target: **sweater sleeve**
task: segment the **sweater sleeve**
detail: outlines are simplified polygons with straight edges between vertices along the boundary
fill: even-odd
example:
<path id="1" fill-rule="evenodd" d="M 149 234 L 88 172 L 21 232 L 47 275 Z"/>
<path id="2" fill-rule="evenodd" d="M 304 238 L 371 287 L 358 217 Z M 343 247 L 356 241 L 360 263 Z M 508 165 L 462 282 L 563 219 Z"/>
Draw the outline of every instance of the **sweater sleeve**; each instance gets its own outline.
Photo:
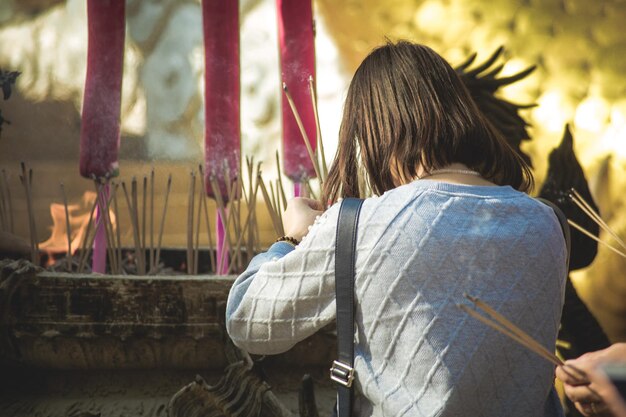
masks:
<path id="1" fill-rule="evenodd" d="M 226 328 L 235 345 L 253 354 L 275 354 L 283 352 L 331 322 L 335 317 L 334 258 L 336 225 L 339 205 L 335 205 L 320 217 L 311 228 L 308 234 L 295 249 L 287 243 L 279 242 L 272 245 L 267 252 L 255 256 L 244 273 L 237 278 L 232 287 L 228 299 L 226 313 Z"/>

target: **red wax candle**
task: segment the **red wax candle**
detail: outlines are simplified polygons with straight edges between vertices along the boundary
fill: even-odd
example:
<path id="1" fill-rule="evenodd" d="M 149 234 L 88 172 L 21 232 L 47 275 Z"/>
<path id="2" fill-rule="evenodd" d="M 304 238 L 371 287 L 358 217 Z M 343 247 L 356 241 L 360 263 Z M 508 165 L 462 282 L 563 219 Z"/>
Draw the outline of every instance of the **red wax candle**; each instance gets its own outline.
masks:
<path id="1" fill-rule="evenodd" d="M 313 108 L 308 83 L 309 76 L 315 77 L 315 53 L 312 4 L 312 0 L 276 0 L 278 13 L 278 30 L 282 81 L 286 83 L 299 113 L 310 142 L 311 148 L 315 151 L 316 143 L 316 128 Z M 295 182 L 300 182 L 306 178 L 315 177 L 315 172 L 305 145 L 304 140 L 284 94 L 282 94 L 283 157 L 284 173 Z"/>
<path id="2" fill-rule="evenodd" d="M 87 0 L 88 29 L 88 42 L 87 69 L 83 102 L 80 147 L 80 174 L 88 178 L 100 178 L 118 175 L 118 156 L 120 133 L 120 114 L 125 32 L 125 0 Z"/>
<path id="3" fill-rule="evenodd" d="M 228 201 L 228 197 L 225 173 L 226 165 L 231 181 L 238 176 L 240 161 L 240 74 L 239 51 L 239 21 L 238 0 L 203 0 L 202 5 L 205 54 L 205 181 L 206 191 L 209 196 L 215 197 L 215 193 L 220 192 L 224 201 Z M 220 190 L 213 190 L 209 176 L 214 176 L 218 181 Z"/>

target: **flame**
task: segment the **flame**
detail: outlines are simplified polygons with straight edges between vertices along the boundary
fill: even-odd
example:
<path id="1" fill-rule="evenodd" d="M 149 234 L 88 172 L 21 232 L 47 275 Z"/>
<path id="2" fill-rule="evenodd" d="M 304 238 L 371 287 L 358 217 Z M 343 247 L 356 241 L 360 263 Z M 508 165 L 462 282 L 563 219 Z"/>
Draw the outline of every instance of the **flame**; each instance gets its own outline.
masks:
<path id="1" fill-rule="evenodd" d="M 86 191 L 83 195 L 79 204 L 68 204 L 68 210 L 71 236 L 70 237 L 71 242 L 70 246 L 73 255 L 80 246 L 84 238 L 89 221 L 90 213 L 96 198 L 96 192 Z M 50 206 L 50 211 L 53 222 L 50 237 L 39 245 L 40 249 L 46 251 L 52 260 L 54 253 L 66 253 L 68 249 L 68 241 L 65 208 L 63 204 L 52 203 Z M 109 211 L 110 218 L 114 231 L 116 226 L 116 217 L 110 209 Z"/>

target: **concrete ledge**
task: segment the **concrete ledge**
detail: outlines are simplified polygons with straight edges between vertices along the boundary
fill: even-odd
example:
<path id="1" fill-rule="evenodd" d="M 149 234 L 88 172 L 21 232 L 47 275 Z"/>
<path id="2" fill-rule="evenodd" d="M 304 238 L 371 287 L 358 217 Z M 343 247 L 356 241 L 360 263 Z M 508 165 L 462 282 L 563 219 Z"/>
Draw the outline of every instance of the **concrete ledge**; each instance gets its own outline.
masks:
<path id="1" fill-rule="evenodd" d="M 31 271 L 4 280 L 0 290 L 0 363 L 7 367 L 31 367 L 62 370 L 197 369 L 209 369 L 222 370 L 228 363 L 224 349 L 227 338 L 224 325 L 224 313 L 228 293 L 235 276 L 117 276 L 90 274 L 86 275 L 48 272 L 35 273 Z M 329 332 L 321 332 L 299 344 L 287 353 L 267 359 L 275 366 L 328 366 L 335 354 L 335 339 Z"/>

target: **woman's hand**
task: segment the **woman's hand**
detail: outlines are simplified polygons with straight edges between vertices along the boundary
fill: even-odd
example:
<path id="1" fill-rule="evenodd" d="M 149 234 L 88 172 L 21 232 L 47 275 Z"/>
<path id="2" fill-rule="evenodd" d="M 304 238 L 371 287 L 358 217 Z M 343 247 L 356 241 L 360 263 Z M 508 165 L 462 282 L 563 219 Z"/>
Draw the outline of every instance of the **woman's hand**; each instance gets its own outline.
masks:
<path id="1" fill-rule="evenodd" d="M 288 202 L 287 208 L 283 214 L 283 227 L 286 235 L 294 238 L 300 241 L 308 232 L 309 227 L 313 224 L 317 216 L 321 215 L 323 213 L 322 208 L 323 208 L 319 201 L 308 198 L 300 197 L 296 197 Z"/>
<path id="2" fill-rule="evenodd" d="M 585 354 L 574 360 L 567 361 L 563 367 L 557 367 L 556 372 L 557 377 L 564 383 L 564 391 L 567 396 L 584 416 L 626 416 L 626 405 L 613 385 L 600 369 L 601 365 L 608 363 L 626 363 L 626 343 L 617 343 L 605 349 Z"/>

